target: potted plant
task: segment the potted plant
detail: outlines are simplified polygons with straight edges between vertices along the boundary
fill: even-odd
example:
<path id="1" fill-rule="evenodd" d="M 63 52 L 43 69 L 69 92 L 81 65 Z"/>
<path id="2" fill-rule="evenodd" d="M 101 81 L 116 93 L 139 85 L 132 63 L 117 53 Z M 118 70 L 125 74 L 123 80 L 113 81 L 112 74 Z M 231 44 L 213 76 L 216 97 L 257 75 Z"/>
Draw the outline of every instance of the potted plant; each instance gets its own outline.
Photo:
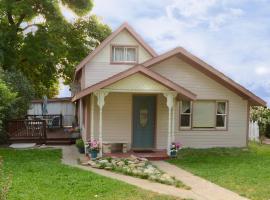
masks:
<path id="1" fill-rule="evenodd" d="M 96 140 L 94 140 L 90 141 L 92 140 L 88 141 L 88 146 L 89 152 L 91 159 L 96 159 L 97 157 L 97 155 L 99 151 L 100 145 L 99 147 L 99 142 Z"/>
<path id="2" fill-rule="evenodd" d="M 177 157 L 177 153 L 181 147 L 181 144 L 177 142 L 173 142 L 171 145 L 170 152 L 170 156 L 173 158 Z"/>
<path id="3" fill-rule="evenodd" d="M 81 139 L 77 139 L 76 142 L 76 146 L 81 154 L 85 153 L 85 148 L 84 141 Z"/>

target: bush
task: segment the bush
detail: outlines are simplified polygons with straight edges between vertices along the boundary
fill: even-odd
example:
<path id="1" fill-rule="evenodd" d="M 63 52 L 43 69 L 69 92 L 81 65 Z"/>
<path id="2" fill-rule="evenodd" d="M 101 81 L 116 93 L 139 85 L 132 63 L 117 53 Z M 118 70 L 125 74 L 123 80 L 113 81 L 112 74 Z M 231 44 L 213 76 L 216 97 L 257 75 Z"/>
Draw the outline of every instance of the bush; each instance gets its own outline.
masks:
<path id="1" fill-rule="evenodd" d="M 7 116 L 13 104 L 16 100 L 17 93 L 11 91 L 11 90 L 5 82 L 0 78 L 0 143 L 5 143 L 6 141 L 5 125 L 7 120 Z M 0 71 L 1 73 L 1 69 Z"/>
<path id="2" fill-rule="evenodd" d="M 76 143 L 77 148 L 84 148 L 84 141 L 82 139 L 78 139 L 77 138 Z"/>
<path id="3" fill-rule="evenodd" d="M 27 113 L 31 100 L 35 96 L 32 88 L 30 85 L 29 81 L 25 78 L 21 72 L 13 71 L 4 71 L 0 69 L 0 144 L 5 143 L 7 138 L 6 131 L 6 126 L 5 128 L 6 122 L 10 119 L 23 118 Z"/>
<path id="4" fill-rule="evenodd" d="M 269 109 L 265 107 L 257 106 L 253 106 L 250 113 L 250 119 L 253 121 L 257 121 L 259 126 L 260 137 L 261 136 L 263 136 L 270 137 L 270 109 Z"/>
<path id="5" fill-rule="evenodd" d="M 11 108 L 8 117 L 9 119 L 22 118 L 26 115 L 30 105 L 31 101 L 34 97 L 34 90 L 30 83 L 23 74 L 19 71 L 13 71 L 5 71 L 3 79 L 10 89 L 13 92 L 17 93 L 17 97 Z"/>

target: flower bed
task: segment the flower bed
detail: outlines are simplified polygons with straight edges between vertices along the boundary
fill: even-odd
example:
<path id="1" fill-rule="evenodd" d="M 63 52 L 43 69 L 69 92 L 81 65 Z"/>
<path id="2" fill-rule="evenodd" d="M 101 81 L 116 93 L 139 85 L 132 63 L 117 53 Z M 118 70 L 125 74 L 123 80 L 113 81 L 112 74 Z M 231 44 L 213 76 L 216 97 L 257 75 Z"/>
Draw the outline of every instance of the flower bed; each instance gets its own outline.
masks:
<path id="1" fill-rule="evenodd" d="M 136 157 L 132 155 L 128 158 L 115 158 L 109 157 L 103 158 L 99 158 L 95 160 L 91 160 L 87 162 L 87 165 L 89 165 L 94 168 L 96 168 L 108 170 L 118 172 L 126 175 L 138 177 L 143 179 L 147 179 L 152 181 L 161 183 L 163 184 L 172 185 L 176 187 L 182 188 L 189 189 L 189 187 L 185 186 L 182 182 L 167 174 L 160 170 L 155 166 L 150 163 L 147 159 L 143 158 Z"/>

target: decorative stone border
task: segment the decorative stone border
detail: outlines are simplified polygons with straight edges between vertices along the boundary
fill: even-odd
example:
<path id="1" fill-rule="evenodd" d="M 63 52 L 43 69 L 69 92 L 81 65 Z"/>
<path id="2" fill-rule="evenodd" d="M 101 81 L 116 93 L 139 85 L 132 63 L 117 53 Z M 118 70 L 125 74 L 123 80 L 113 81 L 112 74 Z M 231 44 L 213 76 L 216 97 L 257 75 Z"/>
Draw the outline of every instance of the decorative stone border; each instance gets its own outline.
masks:
<path id="1" fill-rule="evenodd" d="M 132 176 L 138 177 L 143 179 L 147 179 L 151 181 L 157 182 L 168 185 L 172 185 L 179 188 L 190 189 L 189 187 L 185 185 L 179 180 L 178 180 L 164 172 L 160 170 L 155 166 L 150 163 L 146 158 L 140 158 L 132 155 L 128 158 L 115 158 L 113 157 L 99 158 L 95 160 L 91 160 L 85 163 L 81 163 L 84 165 L 88 165 L 94 168 L 103 169 L 113 171 L 127 175 Z"/>

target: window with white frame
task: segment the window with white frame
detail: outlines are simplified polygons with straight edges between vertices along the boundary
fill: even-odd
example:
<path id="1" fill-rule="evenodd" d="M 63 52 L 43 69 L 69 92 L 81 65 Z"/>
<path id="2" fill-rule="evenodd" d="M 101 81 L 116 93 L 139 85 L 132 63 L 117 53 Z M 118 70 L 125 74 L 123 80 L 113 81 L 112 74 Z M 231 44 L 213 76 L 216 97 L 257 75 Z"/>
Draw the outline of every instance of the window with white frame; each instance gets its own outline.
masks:
<path id="1" fill-rule="evenodd" d="M 136 47 L 132 47 L 118 46 L 113 46 L 112 49 L 112 62 L 119 63 L 136 63 L 137 61 L 137 51 Z"/>
<path id="2" fill-rule="evenodd" d="M 219 128 L 226 128 L 227 118 L 227 102 L 225 101 L 217 101 L 216 104 L 216 127 Z"/>
<path id="3" fill-rule="evenodd" d="M 187 101 L 181 101 L 180 104 L 180 128 L 187 129 L 187 128 L 191 129 L 203 129 L 207 128 L 214 129 L 225 129 L 227 125 L 227 101 L 204 100 L 203 100 L 198 100 L 193 102 Z"/>
<path id="4" fill-rule="evenodd" d="M 190 128 L 191 126 L 191 115 L 192 111 L 191 108 L 192 110 L 191 102 L 189 101 L 181 101 L 180 106 L 180 126 L 183 128 Z"/>

